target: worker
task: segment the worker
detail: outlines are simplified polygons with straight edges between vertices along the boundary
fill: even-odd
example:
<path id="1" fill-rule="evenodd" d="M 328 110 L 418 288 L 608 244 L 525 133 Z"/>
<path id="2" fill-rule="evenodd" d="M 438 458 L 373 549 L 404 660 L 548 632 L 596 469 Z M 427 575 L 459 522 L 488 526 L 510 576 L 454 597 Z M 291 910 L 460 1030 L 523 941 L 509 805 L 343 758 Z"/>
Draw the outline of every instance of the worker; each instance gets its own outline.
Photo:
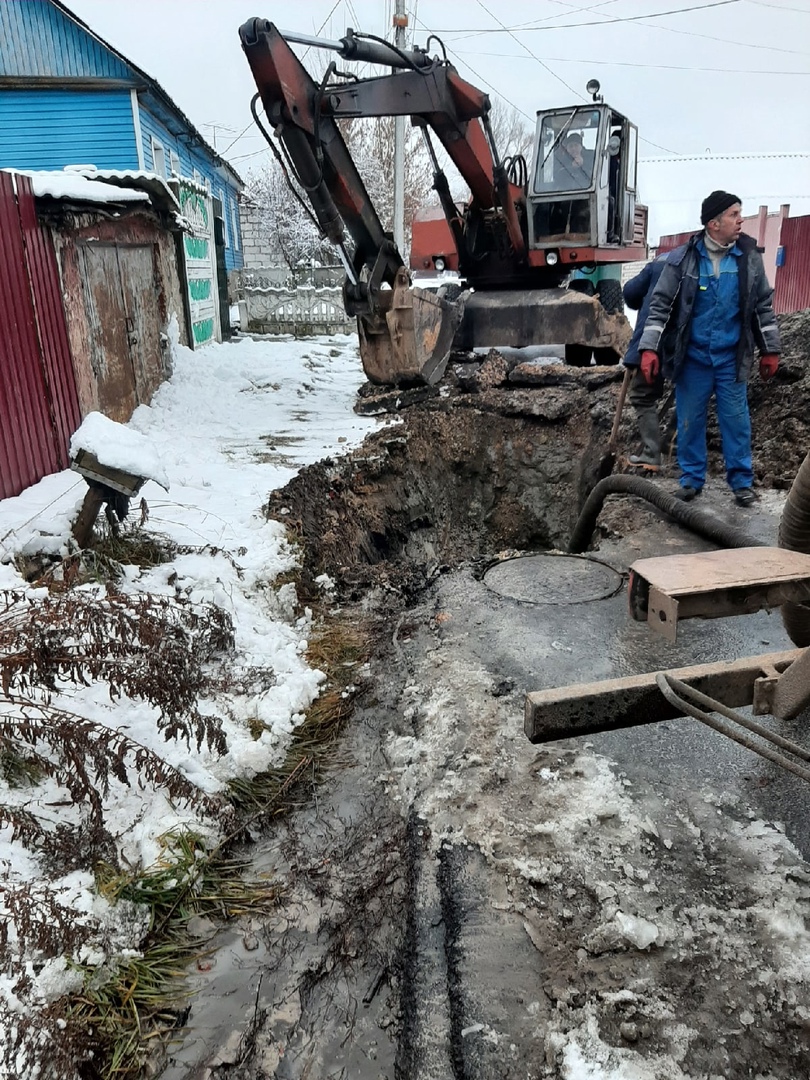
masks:
<path id="1" fill-rule="evenodd" d="M 689 502 L 701 493 L 707 472 L 706 426 L 709 401 L 714 394 L 728 483 L 739 506 L 750 507 L 754 502 L 750 415 L 746 390 L 756 348 L 760 353 L 759 372 L 764 381 L 774 376 L 779 364 L 780 340 L 772 302 L 772 293 L 755 240 L 743 233 L 741 199 L 728 191 L 716 190 L 706 197 L 700 210 L 703 229 L 667 259 L 651 298 L 648 317 L 639 342 L 640 368 L 649 386 L 661 374 L 675 385 L 677 421 L 677 456 L 681 472 L 679 498 Z"/>
<path id="2" fill-rule="evenodd" d="M 653 291 L 663 270 L 669 253 L 665 253 L 645 265 L 641 272 L 627 282 L 623 289 L 623 298 L 627 307 L 638 312 L 634 331 L 622 362 L 625 367 L 633 370 L 633 377 L 629 390 L 628 399 L 635 410 L 637 424 L 642 444 L 639 454 L 629 454 L 627 461 L 630 465 L 655 472 L 661 467 L 662 439 L 658 411 L 658 403 L 663 395 L 664 379 L 660 370 L 650 384 L 639 370 L 640 358 L 638 345 L 646 323 Z"/>
<path id="3" fill-rule="evenodd" d="M 558 159 L 559 168 L 556 186 L 562 190 L 576 190 L 585 189 L 591 186 L 593 168 L 593 152 L 584 150 L 582 136 L 575 132 L 567 136 L 560 148 Z"/>

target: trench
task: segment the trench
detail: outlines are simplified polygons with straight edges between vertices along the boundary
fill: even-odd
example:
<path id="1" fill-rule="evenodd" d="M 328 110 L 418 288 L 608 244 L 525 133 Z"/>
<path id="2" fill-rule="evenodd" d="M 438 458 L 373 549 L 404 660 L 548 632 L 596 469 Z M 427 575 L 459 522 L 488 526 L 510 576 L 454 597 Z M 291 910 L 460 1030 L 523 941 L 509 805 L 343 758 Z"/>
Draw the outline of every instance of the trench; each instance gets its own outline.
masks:
<path id="1" fill-rule="evenodd" d="M 685 891 L 724 913 L 755 903 L 739 851 L 724 840 L 688 785 L 702 772 L 732 801 L 757 797 L 762 814 L 769 813 L 774 773 L 710 738 L 685 746 L 679 722 L 641 733 L 531 748 L 522 735 L 522 698 L 529 689 L 755 652 L 766 639 L 772 649 L 789 647 L 766 614 L 699 628 L 689 641 L 663 645 L 627 619 L 621 585 L 629 563 L 644 555 L 713 546 L 669 522 L 656 508 L 626 495 L 608 501 L 594 533 L 595 558 L 581 558 L 582 575 L 597 575 L 586 588 L 575 566 L 568 581 L 549 573 L 553 595 L 535 595 L 524 556 L 565 551 L 585 499 L 603 474 L 619 382 L 615 369 L 531 375 L 532 383 L 512 382 L 495 354 L 436 393 L 360 399 L 361 409 L 386 411 L 387 423 L 351 454 L 310 465 L 268 500 L 266 513 L 284 524 L 299 549 L 304 596 L 324 573 L 334 582 L 336 611 L 372 614 L 379 632 L 372 669 L 336 755 L 335 769 L 310 800 L 257 841 L 253 865 L 288 886 L 276 917 L 250 930 L 262 945 L 249 953 L 230 935 L 218 975 L 199 986 L 191 1023 L 203 1036 L 175 1054 L 163 1080 L 305 1080 L 316 1076 L 370 1080 L 493 1080 L 568 1076 L 561 1055 L 571 1031 L 596 1029 L 608 1051 L 653 1060 L 669 1051 L 689 1075 L 747 1075 L 753 1062 L 775 1080 L 810 1074 L 806 1034 L 783 989 L 763 993 L 754 975 L 772 962 L 768 945 L 729 945 L 739 927 L 695 930 L 701 963 L 692 967 L 675 951 L 635 952 L 613 938 L 604 912 L 619 889 L 639 894 L 651 874 L 674 911 Z M 628 770 L 651 825 L 629 839 L 618 830 L 614 809 L 596 818 L 599 835 L 569 859 L 548 838 L 577 811 L 577 796 L 591 780 L 620 789 Z M 787 820 L 805 836 L 809 796 L 789 784 Z M 729 986 L 759 1022 L 742 1028 L 728 1018 Z M 674 1015 L 700 1031 L 684 1049 L 671 1027 Z M 764 543 L 774 542 L 775 519 L 765 515 L 755 525 Z M 487 572 L 512 565 L 518 580 L 486 583 Z M 549 782 L 550 775 L 571 788 L 570 801 Z M 627 880 L 628 858 L 647 868 Z"/>

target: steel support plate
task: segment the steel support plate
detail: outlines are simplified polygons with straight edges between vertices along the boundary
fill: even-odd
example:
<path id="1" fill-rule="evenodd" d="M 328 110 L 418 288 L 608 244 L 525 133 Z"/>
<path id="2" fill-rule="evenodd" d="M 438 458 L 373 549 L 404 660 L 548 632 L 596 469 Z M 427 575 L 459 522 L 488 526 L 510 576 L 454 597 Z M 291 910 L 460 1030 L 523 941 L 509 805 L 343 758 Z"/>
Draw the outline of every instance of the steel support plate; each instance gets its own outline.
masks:
<path id="1" fill-rule="evenodd" d="M 526 695 L 524 713 L 524 731 L 530 742 L 537 743 L 670 720 L 679 715 L 661 694 L 656 684 L 656 673 L 641 675 L 530 692 Z M 672 671 L 672 675 L 705 694 L 734 709 L 752 704 L 755 683 L 764 674 L 781 673 L 806 652 L 801 649 L 786 652 L 766 654 L 735 661 L 693 666 Z"/>

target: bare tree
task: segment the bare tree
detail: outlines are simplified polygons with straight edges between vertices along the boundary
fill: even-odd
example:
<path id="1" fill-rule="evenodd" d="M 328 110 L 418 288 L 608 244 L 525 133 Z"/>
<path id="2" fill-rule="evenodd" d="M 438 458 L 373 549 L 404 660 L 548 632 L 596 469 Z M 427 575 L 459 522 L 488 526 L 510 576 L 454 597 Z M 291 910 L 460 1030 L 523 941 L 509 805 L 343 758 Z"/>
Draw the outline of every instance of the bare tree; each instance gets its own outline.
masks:
<path id="1" fill-rule="evenodd" d="M 535 134 L 534 127 L 525 115 L 496 96 L 492 101 L 490 116 L 490 123 L 496 148 L 501 159 L 522 155 L 530 168 Z"/>
<path id="2" fill-rule="evenodd" d="M 384 229 L 393 233 L 394 189 L 394 116 L 373 119 L 353 120 L 341 124 L 343 134 L 352 157 Z M 410 237 L 413 218 L 418 209 L 430 201 L 432 188 L 432 169 L 418 129 L 408 126 L 405 132 L 404 175 L 404 208 L 406 249 L 410 247 Z M 405 259 L 408 252 L 401 252 Z"/>
<path id="3" fill-rule="evenodd" d="M 285 265 L 292 271 L 304 260 L 314 259 L 320 262 L 330 263 L 335 261 L 334 252 L 331 245 L 323 239 L 316 224 L 293 193 L 280 167 L 276 162 L 271 162 L 267 167 L 248 176 L 244 198 L 257 212 L 260 224 L 269 240 L 278 265 Z M 305 195 L 299 191 L 299 195 L 305 200 Z"/>

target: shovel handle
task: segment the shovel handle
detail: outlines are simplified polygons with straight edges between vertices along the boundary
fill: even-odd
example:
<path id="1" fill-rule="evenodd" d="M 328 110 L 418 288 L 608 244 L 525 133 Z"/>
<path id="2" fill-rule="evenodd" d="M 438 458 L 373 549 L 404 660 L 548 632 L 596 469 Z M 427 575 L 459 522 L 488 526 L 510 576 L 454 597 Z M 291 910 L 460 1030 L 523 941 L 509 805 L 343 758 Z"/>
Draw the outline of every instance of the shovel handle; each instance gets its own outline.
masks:
<path id="1" fill-rule="evenodd" d="M 615 452 L 617 446 L 619 429 L 622 413 L 630 382 L 633 377 L 633 369 L 629 367 L 625 368 L 622 384 L 620 389 L 611 433 L 608 445 L 609 452 Z"/>

